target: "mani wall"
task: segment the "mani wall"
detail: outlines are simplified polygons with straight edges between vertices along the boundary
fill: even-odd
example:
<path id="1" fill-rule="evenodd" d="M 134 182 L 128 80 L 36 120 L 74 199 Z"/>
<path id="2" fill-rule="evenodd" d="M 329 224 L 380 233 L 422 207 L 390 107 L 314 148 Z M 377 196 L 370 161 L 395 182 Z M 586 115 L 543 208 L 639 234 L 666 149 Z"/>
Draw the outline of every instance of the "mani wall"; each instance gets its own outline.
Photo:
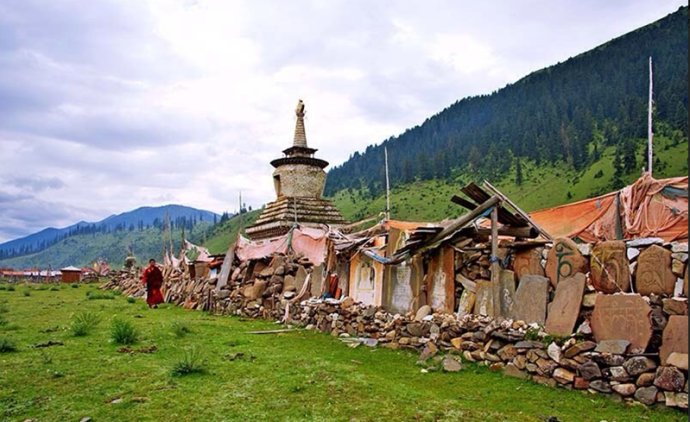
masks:
<path id="1" fill-rule="evenodd" d="M 192 309 L 202 309 L 216 313 L 278 320 L 331 334 L 345 340 L 394 349 L 417 350 L 426 368 L 459 371 L 465 361 L 477 362 L 495 371 L 549 385 L 606 394 L 618 399 L 653 405 L 687 408 L 688 395 L 687 286 L 687 243 L 665 243 L 660 239 L 603 242 L 595 245 L 577 244 L 568 239 L 556 239 L 550 247 L 502 248 L 499 259 L 503 268 L 498 286 L 489 282 L 491 259 L 487 250 L 475 244 L 442 248 L 397 265 L 384 265 L 363 255 L 361 259 L 381 273 L 361 271 L 361 263 L 343 260 L 332 265 L 347 298 L 320 300 L 326 275 L 323 266 L 314 267 L 308 259 L 288 253 L 250 261 L 233 260 L 227 284 L 219 286 L 216 278 L 192 279 L 183 273 L 166 270 L 165 300 Z M 120 272 L 106 286 L 136 297 L 145 295 L 137 276 Z M 357 285 L 364 280 L 373 291 L 360 296 Z M 394 301 L 403 311 L 390 308 Z M 399 280 L 407 280 L 407 286 L 400 286 Z"/>

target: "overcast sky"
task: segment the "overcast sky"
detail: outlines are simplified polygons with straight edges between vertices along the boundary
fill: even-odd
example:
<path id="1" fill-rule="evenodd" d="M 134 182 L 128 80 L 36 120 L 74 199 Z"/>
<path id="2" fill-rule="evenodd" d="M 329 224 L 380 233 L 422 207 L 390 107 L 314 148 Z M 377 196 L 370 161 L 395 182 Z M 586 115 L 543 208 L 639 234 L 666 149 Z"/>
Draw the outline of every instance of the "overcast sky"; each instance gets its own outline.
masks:
<path id="1" fill-rule="evenodd" d="M 7 0 L 0 2 L 0 243 L 50 226 L 61 227 L 83 220 L 94 221 L 145 205 L 181 204 L 218 212 L 235 211 L 240 189 L 247 204 L 255 207 L 274 199 L 270 161 L 292 142 L 294 108 L 299 98 L 305 101 L 308 144 L 333 165 L 342 163 L 355 151 L 398 134 L 465 96 L 490 93 L 533 71 L 561 61 L 667 15 L 688 2 L 671 0 L 473 1 L 332 1 L 193 1 L 113 1 Z"/>

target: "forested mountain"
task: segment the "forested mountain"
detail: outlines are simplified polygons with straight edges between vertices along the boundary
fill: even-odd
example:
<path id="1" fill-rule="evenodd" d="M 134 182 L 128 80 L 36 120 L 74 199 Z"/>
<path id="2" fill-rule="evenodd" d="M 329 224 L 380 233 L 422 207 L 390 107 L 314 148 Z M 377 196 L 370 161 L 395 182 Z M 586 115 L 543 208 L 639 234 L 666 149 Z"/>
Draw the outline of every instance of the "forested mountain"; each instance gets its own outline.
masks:
<path id="1" fill-rule="evenodd" d="M 517 168 L 516 183 L 520 184 L 522 160 L 551 165 L 559 163 L 578 172 L 600 159 L 602 150 L 613 147 L 615 172 L 610 188 L 622 186 L 621 175 L 640 169 L 644 164 L 636 157 L 637 139 L 647 136 L 648 57 L 652 56 L 654 63 L 655 129 L 677 142 L 688 136 L 688 7 L 683 7 L 660 20 L 556 65 L 537 71 L 491 94 L 465 98 L 453 104 L 421 124 L 364 151 L 354 153 L 349 160 L 329 171 L 325 194 L 332 196 L 344 189 L 363 189 L 372 197 L 378 195 L 384 187 L 384 145 L 388 149 L 391 183 L 398 185 L 418 180 L 441 179 L 449 180 L 460 172 L 491 179 L 500 177 L 512 168 Z"/>
<path id="2" fill-rule="evenodd" d="M 141 207 L 137 209 L 108 217 L 98 222 L 90 223 L 83 221 L 61 229 L 48 228 L 28 236 L 0 244 L 0 265 L 6 265 L 5 260 L 30 255 L 34 255 L 71 238 L 81 236 L 89 236 L 93 238 L 104 235 L 133 232 L 147 232 L 151 229 L 159 231 L 163 230 L 167 220 L 171 229 L 186 230 L 189 234 L 199 223 L 209 223 L 204 226 L 215 224 L 222 217 L 212 212 L 179 205 L 166 205 L 157 207 Z M 121 254 L 126 254 L 126 245 L 121 245 Z M 97 250 L 93 252 L 97 257 L 102 255 Z M 24 262 L 19 259 L 12 262 Z M 116 238 L 125 236 L 114 236 Z M 66 242 L 72 244 L 75 242 Z"/>

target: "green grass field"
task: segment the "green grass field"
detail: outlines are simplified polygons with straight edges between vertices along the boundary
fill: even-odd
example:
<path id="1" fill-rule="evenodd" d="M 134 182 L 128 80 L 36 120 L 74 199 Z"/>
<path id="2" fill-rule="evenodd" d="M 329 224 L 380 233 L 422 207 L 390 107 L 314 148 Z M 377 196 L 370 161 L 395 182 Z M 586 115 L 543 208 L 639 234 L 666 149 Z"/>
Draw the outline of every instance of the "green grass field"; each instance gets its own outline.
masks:
<path id="1" fill-rule="evenodd" d="M 678 421 L 687 419 L 680 411 L 631 406 L 584 392 L 554 389 L 504 376 L 470 363 L 459 373 L 421 373 L 416 353 L 361 347 L 351 350 L 337 339 L 317 332 L 301 331 L 275 335 L 252 335 L 247 331 L 279 328 L 274 323 L 216 316 L 166 305 L 149 311 L 141 300 L 131 303 L 121 296 L 97 295 L 97 285 L 83 285 L 75 289 L 65 284 L 54 290 L 20 285 L 10 292 L 5 284 L 0 285 L 0 345 L 7 339 L 16 345 L 17 351 L 0 353 L 0 420 L 75 421 L 88 416 L 94 421 L 167 420 L 386 420 L 543 421 L 553 415 L 561 421 Z M 120 346 L 109 341 L 112 319 L 132 323 L 139 333 L 139 341 L 129 347 L 135 351 L 157 349 L 151 353 L 119 353 Z M 205 363 L 206 372 L 177 377 L 171 373 L 193 346 Z M 101 320 L 86 336 L 72 336 L 72 318 L 82 311 Z M 34 346 L 51 341 L 64 343 L 42 348 Z"/>

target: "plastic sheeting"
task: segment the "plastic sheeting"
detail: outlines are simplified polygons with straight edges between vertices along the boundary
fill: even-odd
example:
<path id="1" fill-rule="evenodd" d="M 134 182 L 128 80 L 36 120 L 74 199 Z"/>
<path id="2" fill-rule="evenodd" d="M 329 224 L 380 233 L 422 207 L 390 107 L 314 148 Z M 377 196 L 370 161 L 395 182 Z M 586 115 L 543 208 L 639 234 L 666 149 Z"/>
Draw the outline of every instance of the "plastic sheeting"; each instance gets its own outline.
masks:
<path id="1" fill-rule="evenodd" d="M 617 192 L 613 192 L 594 198 L 531 213 L 531 218 L 554 237 L 576 237 L 587 242 L 621 239 L 632 239 L 646 237 L 660 237 L 667 241 L 679 240 L 688 241 L 688 177 L 681 177 L 657 180 L 646 173 L 634 183 Z"/>
<path id="2" fill-rule="evenodd" d="M 321 265 L 324 261 L 327 249 L 328 232 L 323 230 L 314 228 L 301 227 L 292 230 L 292 232 L 282 236 L 263 240 L 253 241 L 240 236 L 237 243 L 235 252 L 238 258 L 243 261 L 267 258 L 276 253 L 286 254 L 288 250 L 288 245 L 291 241 L 291 245 L 296 254 L 305 256 L 316 266 Z"/>

